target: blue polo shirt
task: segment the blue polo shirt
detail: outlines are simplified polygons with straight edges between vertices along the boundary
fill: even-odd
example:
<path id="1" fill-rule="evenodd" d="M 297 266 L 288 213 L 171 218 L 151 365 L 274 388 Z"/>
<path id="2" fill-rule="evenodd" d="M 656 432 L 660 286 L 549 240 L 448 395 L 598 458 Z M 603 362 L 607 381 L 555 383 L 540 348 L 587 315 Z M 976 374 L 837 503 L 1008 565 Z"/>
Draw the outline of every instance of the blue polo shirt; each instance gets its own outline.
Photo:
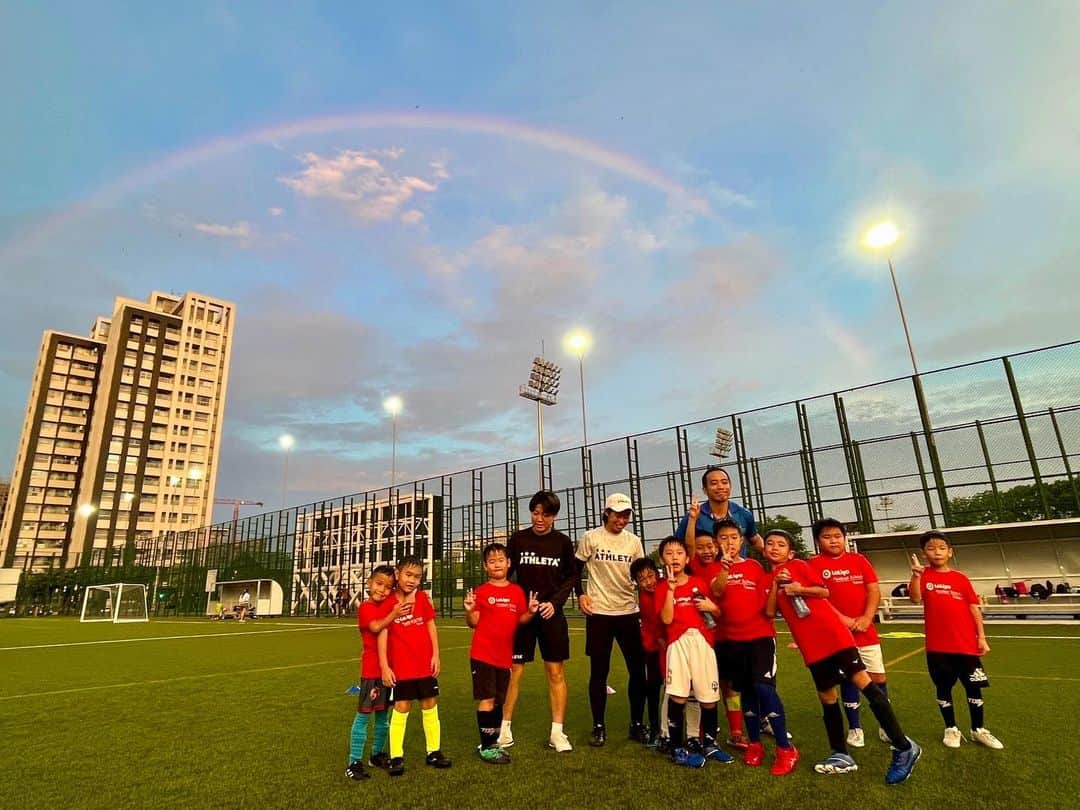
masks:
<path id="1" fill-rule="evenodd" d="M 745 539 L 741 553 L 744 557 L 749 555 L 750 541 L 758 532 L 752 512 L 734 501 L 728 501 L 728 517 L 740 527 Z M 697 529 L 709 534 L 713 534 L 716 520 L 711 511 L 711 504 L 707 500 L 702 504 L 697 523 Z M 678 538 L 685 540 L 689 516 L 687 512 L 680 522 L 674 534 Z"/>

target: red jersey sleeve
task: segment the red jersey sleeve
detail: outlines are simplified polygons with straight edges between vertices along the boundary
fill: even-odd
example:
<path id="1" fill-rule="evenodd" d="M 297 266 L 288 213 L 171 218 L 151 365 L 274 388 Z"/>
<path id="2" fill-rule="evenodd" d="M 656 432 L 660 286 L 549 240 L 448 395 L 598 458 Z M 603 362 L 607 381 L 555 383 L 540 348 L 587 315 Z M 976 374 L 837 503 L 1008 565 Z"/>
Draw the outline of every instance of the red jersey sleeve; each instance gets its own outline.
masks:
<path id="1" fill-rule="evenodd" d="M 971 580 L 965 575 L 961 575 L 963 578 L 963 593 L 968 604 L 981 604 L 981 600 L 975 591 Z"/>
<path id="2" fill-rule="evenodd" d="M 436 613 L 432 602 L 426 591 L 421 590 L 417 592 L 416 600 L 415 613 L 423 618 L 425 622 L 432 621 L 436 618 Z"/>
<path id="3" fill-rule="evenodd" d="M 378 618 L 376 614 L 378 606 L 374 602 L 368 601 L 363 601 L 358 608 L 358 626 L 361 631 L 367 630 L 370 623 Z"/>
<path id="4" fill-rule="evenodd" d="M 857 555 L 861 562 L 864 581 L 864 585 L 874 584 L 879 582 L 879 579 L 871 562 L 862 554 Z"/>

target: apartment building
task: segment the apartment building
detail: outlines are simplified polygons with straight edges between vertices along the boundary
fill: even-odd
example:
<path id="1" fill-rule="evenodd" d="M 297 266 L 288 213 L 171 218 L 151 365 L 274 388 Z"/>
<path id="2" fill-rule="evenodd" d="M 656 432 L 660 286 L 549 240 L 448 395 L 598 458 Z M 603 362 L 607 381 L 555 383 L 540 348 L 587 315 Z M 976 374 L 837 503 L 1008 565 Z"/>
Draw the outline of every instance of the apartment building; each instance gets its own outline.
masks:
<path id="1" fill-rule="evenodd" d="M 111 316 L 97 317 L 87 338 L 48 330 L 42 342 L 0 532 L 0 565 L 34 571 L 120 561 L 125 548 L 169 531 L 180 531 L 207 524 L 211 518 L 235 316 L 233 304 L 194 292 L 178 295 L 155 292 L 145 301 L 117 298 Z"/>

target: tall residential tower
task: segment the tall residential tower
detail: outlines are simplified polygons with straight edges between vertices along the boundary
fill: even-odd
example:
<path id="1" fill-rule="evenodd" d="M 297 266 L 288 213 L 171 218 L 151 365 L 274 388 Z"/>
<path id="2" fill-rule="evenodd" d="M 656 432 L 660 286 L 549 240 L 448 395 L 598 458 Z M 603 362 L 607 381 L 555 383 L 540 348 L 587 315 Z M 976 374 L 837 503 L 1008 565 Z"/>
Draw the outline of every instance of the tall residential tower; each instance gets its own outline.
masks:
<path id="1" fill-rule="evenodd" d="M 146 302 L 117 297 L 112 316 L 96 319 L 89 338 L 47 330 L 43 338 L 0 532 L 0 566 L 36 571 L 121 559 L 125 548 L 167 532 L 192 529 L 210 523 L 235 317 L 234 304 L 193 292 L 178 296 L 154 291 Z"/>

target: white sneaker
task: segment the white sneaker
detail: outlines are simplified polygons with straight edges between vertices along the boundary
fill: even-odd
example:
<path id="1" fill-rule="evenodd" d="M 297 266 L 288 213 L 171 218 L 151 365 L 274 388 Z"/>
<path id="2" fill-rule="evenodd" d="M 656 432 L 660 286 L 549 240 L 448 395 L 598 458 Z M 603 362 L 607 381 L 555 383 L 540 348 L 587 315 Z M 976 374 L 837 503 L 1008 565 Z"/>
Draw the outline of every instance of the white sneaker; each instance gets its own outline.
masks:
<path id="1" fill-rule="evenodd" d="M 953 726 L 945 729 L 943 739 L 943 743 L 946 747 L 953 748 L 960 748 L 963 740 L 962 734 L 958 727 Z"/>
<path id="2" fill-rule="evenodd" d="M 616 694 L 616 690 L 612 687 L 610 685 L 606 685 L 605 690 L 606 688 L 606 694 L 608 695 L 612 695 Z"/>
<path id="3" fill-rule="evenodd" d="M 501 748 L 508 748 L 514 745 L 514 741 L 510 727 L 502 727 L 496 744 Z"/>
<path id="4" fill-rule="evenodd" d="M 553 749 L 557 752 L 568 752 L 573 750 L 571 743 L 565 733 L 553 733 L 549 738 L 548 747 Z"/>
<path id="5" fill-rule="evenodd" d="M 999 750 L 1005 747 L 987 728 L 972 729 L 971 736 L 972 740 L 989 748 Z"/>
<path id="6" fill-rule="evenodd" d="M 878 732 L 878 736 L 880 741 L 884 743 L 891 744 L 891 741 L 888 735 L 883 729 L 879 727 Z"/>
<path id="7" fill-rule="evenodd" d="M 847 745 L 852 747 L 861 748 L 865 746 L 865 738 L 863 728 L 851 728 L 847 735 L 846 741 Z"/>

